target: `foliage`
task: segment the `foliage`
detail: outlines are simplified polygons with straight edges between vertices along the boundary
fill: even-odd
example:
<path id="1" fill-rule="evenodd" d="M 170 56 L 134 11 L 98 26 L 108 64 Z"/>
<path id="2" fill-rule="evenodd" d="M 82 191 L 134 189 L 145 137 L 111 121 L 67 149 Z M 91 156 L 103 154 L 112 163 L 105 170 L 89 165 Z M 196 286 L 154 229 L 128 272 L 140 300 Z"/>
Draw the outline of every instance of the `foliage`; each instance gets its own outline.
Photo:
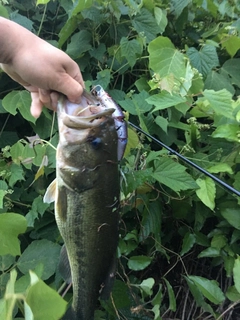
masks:
<path id="1" fill-rule="evenodd" d="M 20 1 L 0 1 L 0 14 L 19 23 L 68 53 L 80 65 L 87 87 L 100 83 L 124 109 L 129 120 L 233 187 L 240 191 L 239 158 L 240 84 L 240 5 L 238 0 L 144 0 L 140 1 L 124 0 L 92 1 L 50 0 L 25 1 L 23 6 Z M 235 307 L 240 301 L 240 236 L 239 199 L 196 170 L 184 164 L 180 160 L 129 127 L 129 138 L 127 150 L 121 164 L 121 216 L 118 255 L 118 272 L 110 301 L 100 301 L 94 319 L 150 319 L 159 320 L 169 318 L 194 319 L 232 319 L 240 317 L 239 313 Z M 0 99 L 0 223 L 0 271 L 0 319 L 59 319 L 64 312 L 67 303 L 56 292 L 63 293 L 64 284 L 58 272 L 57 266 L 62 242 L 54 220 L 53 207 L 43 203 L 42 198 L 55 173 L 55 150 L 58 140 L 57 125 L 53 114 L 46 109 L 37 121 L 29 114 L 30 95 L 1 72 Z M 65 298 L 68 302 L 72 297 L 69 292 Z M 44 310 L 50 311 L 47 317 Z"/>

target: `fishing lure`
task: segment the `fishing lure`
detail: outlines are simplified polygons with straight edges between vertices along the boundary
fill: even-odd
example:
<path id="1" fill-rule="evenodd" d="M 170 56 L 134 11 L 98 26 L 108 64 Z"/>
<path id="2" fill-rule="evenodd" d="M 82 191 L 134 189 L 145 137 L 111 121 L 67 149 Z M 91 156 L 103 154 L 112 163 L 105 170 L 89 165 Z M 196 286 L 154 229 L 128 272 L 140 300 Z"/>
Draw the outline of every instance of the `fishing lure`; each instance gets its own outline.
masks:
<path id="1" fill-rule="evenodd" d="M 112 115 L 113 118 L 115 123 L 115 127 L 117 131 L 118 139 L 118 158 L 119 162 L 122 158 L 127 144 L 127 125 L 124 119 L 124 115 L 123 112 L 120 107 L 110 96 L 100 85 L 97 85 L 92 88 L 91 93 L 98 99 L 101 104 L 107 108 L 114 108 L 115 110 Z"/>

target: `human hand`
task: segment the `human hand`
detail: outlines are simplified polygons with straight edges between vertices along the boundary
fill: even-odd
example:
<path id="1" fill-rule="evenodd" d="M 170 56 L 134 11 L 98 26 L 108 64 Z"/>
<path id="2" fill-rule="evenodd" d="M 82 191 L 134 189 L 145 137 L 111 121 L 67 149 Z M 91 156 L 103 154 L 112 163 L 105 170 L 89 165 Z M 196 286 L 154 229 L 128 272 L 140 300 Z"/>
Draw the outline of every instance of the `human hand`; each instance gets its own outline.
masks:
<path id="1" fill-rule="evenodd" d="M 80 102 L 84 84 L 80 70 L 77 64 L 66 54 L 33 34 L 24 28 L 8 20 L 4 19 L 10 32 L 9 39 L 3 37 L 3 43 L 7 49 L 9 44 L 9 51 L 5 52 L 2 59 L 0 53 L 0 60 L 2 69 L 11 77 L 26 88 L 31 94 L 32 99 L 31 110 L 32 115 L 37 118 L 40 114 L 44 105 L 51 109 L 56 110 L 58 97 L 59 92 L 65 94 L 71 102 Z M 14 44 L 14 50 L 10 50 L 13 42 Z M 0 43 L 2 43 L 1 38 L 0 34 Z"/>

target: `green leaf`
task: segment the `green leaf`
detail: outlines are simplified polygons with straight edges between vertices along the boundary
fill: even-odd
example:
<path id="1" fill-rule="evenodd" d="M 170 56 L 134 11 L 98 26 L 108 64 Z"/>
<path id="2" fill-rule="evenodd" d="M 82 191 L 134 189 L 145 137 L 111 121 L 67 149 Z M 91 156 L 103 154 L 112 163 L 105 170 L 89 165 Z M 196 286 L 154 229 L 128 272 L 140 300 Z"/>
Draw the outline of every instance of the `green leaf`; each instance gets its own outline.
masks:
<path id="1" fill-rule="evenodd" d="M 218 55 L 217 54 L 216 49 L 214 46 L 210 45 L 206 45 L 205 44 L 199 52 L 196 48 L 192 47 L 187 50 L 187 54 L 193 67 L 197 69 L 204 76 L 206 76 L 212 69 L 213 68 L 219 65 Z"/>
<path id="2" fill-rule="evenodd" d="M 30 276 L 33 281 L 34 279 L 34 284 L 30 286 L 26 297 L 26 301 L 32 312 L 35 320 L 41 320 L 45 319 L 58 320 L 64 315 L 66 309 L 67 303 L 56 291 L 46 285 L 43 281 L 39 279 L 36 281 L 34 273 L 30 271 Z"/>
<path id="3" fill-rule="evenodd" d="M 228 141 L 239 142 L 240 138 L 239 136 L 240 130 L 239 125 L 237 124 L 226 124 L 224 125 L 219 125 L 216 129 L 212 134 L 212 137 L 215 138 L 223 138 L 227 140 Z"/>
<path id="4" fill-rule="evenodd" d="M 135 39 L 129 40 L 125 37 L 122 37 L 120 43 L 121 49 L 121 53 L 122 57 L 126 58 L 126 59 L 131 67 L 133 67 L 136 62 L 137 57 L 141 54 L 142 50 L 140 43 Z"/>
<path id="5" fill-rule="evenodd" d="M 49 205 L 49 204 L 44 203 L 43 200 L 42 196 L 39 195 L 39 196 L 35 198 L 32 204 L 32 208 L 31 209 L 27 214 L 25 217 L 28 223 L 28 227 L 33 227 L 34 225 L 35 220 L 41 216 L 43 216 L 44 213 L 47 207 L 48 209 Z"/>
<path id="6" fill-rule="evenodd" d="M 196 189 L 197 185 L 193 179 L 189 174 L 185 172 L 187 168 L 177 163 L 171 159 L 169 158 L 161 158 L 160 160 L 156 161 L 154 161 L 155 170 L 153 173 L 152 177 L 156 179 L 158 182 L 163 184 L 167 186 L 176 192 L 181 191 L 179 190 Z"/>
<path id="7" fill-rule="evenodd" d="M 4 208 L 3 207 L 3 200 L 4 196 L 8 193 L 4 190 L 0 190 L 0 209 Z"/>
<path id="8" fill-rule="evenodd" d="M 196 241 L 196 239 L 195 235 L 189 232 L 187 232 L 184 237 L 183 240 L 182 248 L 180 254 L 182 256 L 188 252 L 192 248 Z"/>
<path id="9" fill-rule="evenodd" d="M 30 93 L 26 91 L 12 91 L 4 97 L 2 101 L 3 106 L 7 111 L 13 115 L 17 115 L 17 108 L 21 114 L 26 120 L 31 122 L 35 124 L 36 120 L 31 114 L 30 111 L 31 100 Z"/>
<path id="10" fill-rule="evenodd" d="M 168 124 L 168 120 L 161 116 L 157 116 L 154 121 L 155 121 L 156 124 L 166 133 L 167 133 Z"/>
<path id="11" fill-rule="evenodd" d="M 222 234 L 218 234 L 214 235 L 211 241 L 211 247 L 213 247 L 219 249 L 223 248 L 227 243 L 227 237 Z"/>
<path id="12" fill-rule="evenodd" d="M 208 90 L 204 90 L 203 94 L 204 96 L 207 100 L 209 104 L 209 105 L 214 111 L 217 115 L 221 115 L 228 118 L 233 119 L 233 113 L 232 98 L 232 94 L 228 91 L 225 89 L 223 89 L 219 91 Z M 204 98 L 201 98 L 201 100 L 204 100 Z"/>
<path id="13" fill-rule="evenodd" d="M 219 304 L 225 300 L 225 299 L 224 295 L 217 282 L 213 280 L 209 280 L 205 278 L 198 276 L 188 276 L 188 278 L 194 282 L 194 283 L 205 297 L 210 301 L 215 304 Z"/>
<path id="14" fill-rule="evenodd" d="M 83 54 L 84 53 L 91 49 L 92 45 L 91 44 L 92 37 L 90 33 L 86 30 L 81 30 L 73 35 L 71 38 L 71 42 L 68 44 L 66 53 L 71 56 L 74 59 L 76 59 L 82 56 Z"/>
<path id="15" fill-rule="evenodd" d="M 150 43 L 148 47 L 149 55 L 149 66 L 155 73 L 159 74 L 160 78 L 163 78 L 171 74 L 175 77 L 174 78 L 180 81 L 185 75 L 186 70 L 185 63 L 185 59 L 183 54 L 175 48 L 169 38 L 160 36 L 155 39 Z"/>
<path id="16" fill-rule="evenodd" d="M 237 289 L 238 293 L 240 293 L 240 257 L 238 256 L 235 260 L 234 266 L 233 269 L 233 276 L 235 288 Z"/>
<path id="17" fill-rule="evenodd" d="M 236 86 L 240 87 L 240 58 L 232 59 L 228 60 L 223 64 L 222 69 L 223 71 L 228 73 L 231 78 L 232 83 L 238 85 Z"/>
<path id="18" fill-rule="evenodd" d="M 177 17 L 180 16 L 180 15 L 185 7 L 187 7 L 190 2 L 191 4 L 191 0 L 172 0 L 169 2 L 171 2 L 173 14 Z"/>
<path id="19" fill-rule="evenodd" d="M 4 271 L 11 267 L 14 263 L 16 258 L 11 255 L 2 255 L 4 256 L 0 256 L 0 271 Z"/>
<path id="20" fill-rule="evenodd" d="M 37 0 L 36 6 L 37 5 L 42 4 L 46 4 L 51 1 L 49 0 Z"/>
<path id="21" fill-rule="evenodd" d="M 44 239 L 42 240 L 37 240 L 32 242 L 25 250 L 20 257 L 17 263 L 17 266 L 22 273 L 24 274 L 28 273 L 29 269 L 34 270 L 39 264 L 43 264 L 44 268 L 42 276 L 42 279 L 45 280 L 47 279 L 55 273 L 60 254 L 61 246 L 48 240 Z M 48 258 L 51 257 L 51 259 Z"/>
<path id="22" fill-rule="evenodd" d="M 229 164 L 225 163 L 219 163 L 215 164 L 215 165 L 208 168 L 208 172 L 212 173 L 216 173 L 225 172 L 229 174 L 233 174 L 233 171 Z"/>
<path id="23" fill-rule="evenodd" d="M 62 28 L 58 35 L 59 37 L 59 47 L 60 49 L 63 45 L 70 37 L 77 28 L 79 21 L 79 17 L 73 16 L 71 16 Z"/>
<path id="24" fill-rule="evenodd" d="M 141 9 L 141 13 L 136 15 L 132 21 L 132 24 L 134 28 L 139 34 L 143 33 L 143 34 L 146 38 L 146 42 L 148 43 L 155 38 L 158 33 L 161 33 L 161 30 L 157 23 L 155 19 L 152 15 L 147 9 L 143 8 Z"/>
<path id="25" fill-rule="evenodd" d="M 169 305 L 168 309 L 174 311 L 175 313 L 176 309 L 176 300 L 175 295 L 173 289 L 171 285 L 167 279 L 163 277 L 163 279 L 165 282 L 167 286 L 169 301 Z"/>
<path id="26" fill-rule="evenodd" d="M 204 301 L 204 298 L 202 293 L 193 281 L 188 277 L 184 276 L 185 280 L 186 280 L 190 290 L 198 306 L 201 306 L 203 309 L 204 310 L 211 313 L 211 314 L 215 314 L 214 313 L 212 309 L 211 306 Z"/>
<path id="27" fill-rule="evenodd" d="M 159 32 L 160 33 L 162 34 L 164 32 L 168 22 L 166 14 L 162 9 L 156 6 L 154 6 L 154 15 L 157 23 L 160 29 Z"/>
<path id="28" fill-rule="evenodd" d="M 230 301 L 235 302 L 240 300 L 240 294 L 237 290 L 235 286 L 232 286 L 227 288 L 226 296 Z"/>
<path id="29" fill-rule="evenodd" d="M 9 311 L 7 308 L 7 301 L 4 299 L 0 299 L 0 319 L 7 319 L 7 314 Z"/>
<path id="30" fill-rule="evenodd" d="M 34 316 L 30 307 L 27 303 L 25 299 L 24 301 L 24 310 L 25 320 L 34 320 Z"/>
<path id="31" fill-rule="evenodd" d="M 235 92 L 235 90 L 231 83 L 230 78 L 227 76 L 219 73 L 215 71 L 210 71 L 212 72 L 209 72 L 206 79 L 204 83 L 204 89 L 212 90 L 217 91 L 221 91 L 219 90 L 225 89 L 231 93 L 233 95 Z"/>
<path id="32" fill-rule="evenodd" d="M 239 209 L 237 208 L 225 208 L 220 211 L 220 212 L 223 217 L 227 220 L 230 225 L 239 230 L 240 230 L 240 220 Z"/>
<path id="33" fill-rule="evenodd" d="M 198 254 L 198 258 L 210 257 L 214 258 L 212 257 L 216 257 L 220 256 L 220 250 L 217 248 L 210 247 L 202 251 Z"/>
<path id="34" fill-rule="evenodd" d="M 144 211 L 143 210 L 142 226 L 142 230 L 139 236 L 139 241 L 143 241 L 151 234 L 152 234 L 156 244 L 156 248 L 162 249 L 161 248 L 161 228 L 162 210 L 162 206 L 158 203 L 160 202 L 151 202 L 151 204 L 150 202 Z"/>
<path id="35" fill-rule="evenodd" d="M 14 186 L 16 182 L 23 180 L 25 180 L 24 175 L 23 169 L 22 169 L 21 165 L 18 165 L 14 163 L 13 164 L 12 163 L 10 167 L 11 173 L 11 175 L 9 179 L 9 186 L 12 187 Z"/>
<path id="36" fill-rule="evenodd" d="M 99 71 L 97 74 L 97 80 L 93 82 L 93 86 L 95 84 L 99 84 L 104 88 L 102 89 L 107 89 L 108 86 L 110 82 L 111 74 L 110 69 L 106 69 Z"/>
<path id="37" fill-rule="evenodd" d="M 2 213 L 0 216 L 0 255 L 5 255 L 9 254 L 13 256 L 21 255 L 20 254 L 20 244 L 18 239 L 18 235 L 23 233 L 25 232 L 27 227 L 27 223 L 26 219 L 22 215 L 14 213 Z"/>
<path id="38" fill-rule="evenodd" d="M 122 101 L 119 101 L 119 104 L 127 111 L 133 115 L 137 115 L 148 112 L 149 111 L 152 109 L 152 105 L 148 105 L 150 104 L 146 102 L 146 100 L 149 96 L 149 94 L 145 91 L 143 91 L 138 94 L 134 94 L 132 97 L 132 99 L 128 98 Z"/>
<path id="39" fill-rule="evenodd" d="M 1 3 L 0 6 L 0 16 L 1 16 L 8 19 L 9 18 L 9 14 L 7 8 L 6 10 L 6 6 L 5 8 Z"/>
<path id="40" fill-rule="evenodd" d="M 148 296 L 151 296 L 153 293 L 152 289 L 154 285 L 155 281 L 153 278 L 150 278 L 143 280 L 139 286 Z"/>
<path id="41" fill-rule="evenodd" d="M 228 38 L 223 40 L 222 43 L 222 47 L 225 48 L 227 52 L 228 52 L 231 57 L 235 56 L 235 55 L 240 48 L 240 39 L 237 35 L 233 35 L 229 37 Z"/>
<path id="42" fill-rule="evenodd" d="M 136 271 L 143 270 L 151 264 L 152 258 L 147 256 L 140 255 L 138 256 L 132 256 L 128 261 L 128 265 L 129 269 Z"/>
<path id="43" fill-rule="evenodd" d="M 208 207 L 212 210 L 214 210 L 215 206 L 215 204 L 216 188 L 215 183 L 211 178 L 207 177 L 204 179 L 198 178 L 196 181 L 199 187 L 200 188 L 196 190 L 196 193 L 199 199 Z"/>
<path id="44" fill-rule="evenodd" d="M 156 107 L 155 108 L 153 111 L 153 112 L 177 105 L 177 104 L 182 103 L 186 101 L 186 98 L 181 96 L 177 94 L 170 94 L 170 93 L 166 91 L 162 91 L 161 93 L 153 95 L 146 99 L 147 103 L 152 104 Z"/>
<path id="45" fill-rule="evenodd" d="M 139 144 L 139 137 L 135 131 L 130 127 L 128 129 L 128 136 L 127 145 L 124 153 L 124 157 L 125 157 L 129 154 L 131 149 L 136 149 Z"/>

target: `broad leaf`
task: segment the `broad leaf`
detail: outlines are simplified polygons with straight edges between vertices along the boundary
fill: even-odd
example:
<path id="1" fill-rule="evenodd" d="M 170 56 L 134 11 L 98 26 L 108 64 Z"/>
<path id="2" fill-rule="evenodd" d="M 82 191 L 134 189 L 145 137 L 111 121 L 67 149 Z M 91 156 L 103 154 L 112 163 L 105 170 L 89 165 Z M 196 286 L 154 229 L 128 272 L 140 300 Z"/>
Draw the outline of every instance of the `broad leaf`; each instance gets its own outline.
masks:
<path id="1" fill-rule="evenodd" d="M 233 276 L 235 288 L 237 289 L 238 293 L 240 293 L 240 257 L 238 256 L 235 260 L 234 266 L 233 269 Z"/>
<path id="2" fill-rule="evenodd" d="M 226 208 L 221 210 L 221 214 L 227 221 L 227 222 L 235 228 L 239 230 L 240 230 L 240 220 L 239 209 L 237 208 Z"/>
<path id="3" fill-rule="evenodd" d="M 77 33 L 74 34 L 71 38 L 71 42 L 68 44 L 66 53 L 67 52 L 72 58 L 78 58 L 82 56 L 84 52 L 85 52 L 91 49 L 91 34 L 86 30 L 82 30 Z"/>
<path id="4" fill-rule="evenodd" d="M 216 281 L 212 280 L 209 280 L 205 278 L 197 276 L 188 276 L 188 278 L 194 282 L 194 283 L 205 297 L 210 301 L 215 304 L 219 304 L 225 300 L 224 294 L 223 293 Z"/>
<path id="5" fill-rule="evenodd" d="M 151 296 L 153 292 L 152 291 L 153 286 L 155 282 L 153 278 L 150 278 L 143 280 L 139 286 L 147 295 Z"/>
<path id="6" fill-rule="evenodd" d="M 168 292 L 169 304 L 168 310 L 169 309 L 175 312 L 176 310 L 176 300 L 174 292 L 172 287 L 168 280 L 165 278 L 162 279 L 165 281 L 167 288 Z"/>
<path id="7" fill-rule="evenodd" d="M 209 167 L 208 170 L 211 173 L 216 173 L 225 172 L 229 174 L 233 174 L 233 171 L 229 164 L 225 163 L 218 163 L 213 166 Z"/>
<path id="8" fill-rule="evenodd" d="M 22 215 L 8 212 L 9 213 L 4 213 L 0 214 L 0 255 L 5 255 L 10 254 L 14 256 L 20 255 L 20 244 L 18 239 L 18 235 L 23 233 L 25 232 L 27 227 L 27 223 L 26 219 Z"/>
<path id="9" fill-rule="evenodd" d="M 222 41 L 222 47 L 226 49 L 226 50 L 232 58 L 233 57 L 234 57 L 237 52 L 240 48 L 240 39 L 237 35 L 233 35 Z"/>
<path id="10" fill-rule="evenodd" d="M 121 50 L 122 57 L 126 58 L 126 59 L 131 67 L 133 67 L 136 62 L 137 57 L 141 54 L 142 50 L 140 43 L 135 39 L 131 40 L 129 40 L 125 37 L 123 37 L 120 42 Z"/>
<path id="11" fill-rule="evenodd" d="M 147 9 L 143 8 L 142 7 L 141 14 L 137 14 L 135 18 L 132 20 L 132 24 L 136 31 L 140 32 L 138 33 L 143 33 L 146 38 L 147 43 L 148 43 L 155 38 L 157 34 L 162 32 L 162 28 L 161 30 L 155 19 L 152 15 Z"/>
<path id="12" fill-rule="evenodd" d="M 177 105 L 178 104 L 186 101 L 186 98 L 182 97 L 179 95 L 172 93 L 174 94 L 170 94 L 170 93 L 166 91 L 162 91 L 161 93 L 153 95 L 146 99 L 146 100 L 149 104 L 153 104 L 155 107 L 153 111 L 153 112 Z"/>
<path id="13" fill-rule="evenodd" d="M 30 93 L 26 91 L 12 91 L 3 98 L 2 102 L 3 106 L 7 111 L 13 115 L 17 115 L 17 109 L 25 119 L 35 124 L 36 120 L 31 114 L 30 111 L 31 100 Z"/>
<path id="14" fill-rule="evenodd" d="M 178 17 L 182 12 L 185 7 L 188 6 L 189 3 L 191 3 L 191 0 L 171 0 L 170 2 L 172 6 L 172 10 L 174 15 Z"/>
<path id="15" fill-rule="evenodd" d="M 200 200 L 208 207 L 212 210 L 214 210 L 215 206 L 215 204 L 216 188 L 215 183 L 211 178 L 207 177 L 204 179 L 198 178 L 196 181 L 199 187 L 200 188 L 196 190 L 196 193 Z"/>
<path id="16" fill-rule="evenodd" d="M 26 301 L 32 312 L 34 316 L 34 320 L 41 320 L 46 319 L 59 320 L 64 314 L 66 309 L 67 303 L 56 291 L 46 285 L 42 280 L 38 279 L 33 281 L 36 282 L 30 287 L 27 293 Z M 30 271 L 31 278 L 35 275 Z"/>
<path id="17" fill-rule="evenodd" d="M 204 76 L 206 76 L 212 69 L 213 68 L 219 65 L 218 55 L 217 54 L 216 49 L 214 46 L 210 45 L 205 45 L 199 52 L 196 48 L 192 47 L 187 50 L 187 54 L 193 67 L 197 69 Z"/>
<path id="18" fill-rule="evenodd" d="M 187 232 L 184 237 L 183 240 L 182 248 L 180 254 L 182 256 L 188 252 L 189 252 L 195 243 L 196 242 L 196 238 L 195 235 L 189 232 Z"/>
<path id="19" fill-rule="evenodd" d="M 235 90 L 231 83 L 230 79 L 228 76 L 220 74 L 219 73 L 215 71 L 210 71 L 212 72 L 208 73 L 207 77 L 204 84 L 204 88 L 210 90 L 218 91 L 224 89 L 225 89 L 231 93 L 233 95 L 235 92 Z"/>
<path id="20" fill-rule="evenodd" d="M 240 60 L 239 58 L 237 59 L 232 59 L 228 60 L 223 64 L 222 69 L 224 71 L 228 73 L 231 78 L 232 83 L 238 85 L 236 86 L 240 87 Z"/>
<path id="21" fill-rule="evenodd" d="M 163 78 L 171 74 L 173 74 L 176 79 L 180 82 L 180 78 L 184 78 L 186 70 L 185 64 L 185 60 L 184 55 L 177 50 L 172 43 L 169 38 L 160 36 L 152 41 L 148 46 L 149 56 L 149 66 L 155 73 L 159 74 L 160 78 Z"/>
<path id="22" fill-rule="evenodd" d="M 34 270 L 39 264 L 43 264 L 44 266 L 42 277 L 43 281 L 47 279 L 55 273 L 60 254 L 61 246 L 48 240 L 44 239 L 42 240 L 37 240 L 32 242 L 25 250 L 18 260 L 17 265 L 20 271 L 24 274 L 28 273 L 29 269 Z M 48 258 L 51 257 L 51 259 Z"/>
<path id="23" fill-rule="evenodd" d="M 161 183 L 167 186 L 176 192 L 181 191 L 179 190 L 195 189 L 197 188 L 197 184 L 189 174 L 185 172 L 186 168 L 169 158 L 160 158 L 160 160 L 156 161 L 154 161 L 155 169 L 152 176 L 160 183 Z"/>
<path id="24" fill-rule="evenodd" d="M 227 89 L 223 89 L 219 91 L 208 90 L 204 90 L 203 94 L 209 103 L 210 106 L 214 111 L 217 115 L 221 115 L 228 118 L 233 119 L 233 114 L 232 97 L 231 93 L 226 90 Z M 203 99 L 205 98 L 201 98 L 201 100 Z"/>
<path id="25" fill-rule="evenodd" d="M 240 300 L 240 294 L 237 290 L 235 286 L 230 286 L 232 287 L 228 287 L 226 294 L 226 296 L 230 301 L 235 302 Z"/>
<path id="26" fill-rule="evenodd" d="M 215 138 L 223 138 L 227 140 L 228 141 L 239 142 L 239 125 L 237 124 L 225 124 L 227 125 L 222 125 L 218 126 L 214 132 L 212 133 L 212 137 Z"/>
<path id="27" fill-rule="evenodd" d="M 149 266 L 152 260 L 152 258 L 151 257 L 140 255 L 142 256 L 132 256 L 128 261 L 128 265 L 129 269 L 136 271 L 143 270 L 148 266 Z"/>
<path id="28" fill-rule="evenodd" d="M 214 313 L 211 306 L 204 301 L 204 297 L 202 293 L 193 281 L 188 277 L 184 276 L 184 277 L 187 282 L 189 288 L 198 306 L 201 306 L 203 309 L 204 310 L 211 313 L 211 314 L 215 314 Z"/>

